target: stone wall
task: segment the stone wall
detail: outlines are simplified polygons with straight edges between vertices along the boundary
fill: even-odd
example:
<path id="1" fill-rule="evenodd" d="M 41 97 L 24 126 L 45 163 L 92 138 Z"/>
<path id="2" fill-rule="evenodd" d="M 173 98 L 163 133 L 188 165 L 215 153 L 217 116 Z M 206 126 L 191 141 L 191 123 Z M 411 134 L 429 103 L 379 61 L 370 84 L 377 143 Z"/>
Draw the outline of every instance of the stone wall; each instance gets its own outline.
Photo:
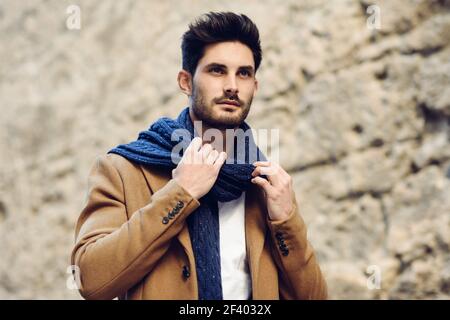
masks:
<path id="1" fill-rule="evenodd" d="M 79 299 L 77 291 L 67 289 L 69 258 L 74 240 L 74 225 L 84 202 L 88 172 L 96 157 L 118 144 L 135 139 L 138 133 L 160 116 L 175 116 L 188 101 L 178 90 L 176 78 L 180 65 L 180 37 L 193 17 L 210 10 L 243 12 L 259 25 L 264 53 L 262 66 L 258 73 L 260 88 L 247 121 L 255 128 L 280 128 L 280 162 L 293 177 L 302 214 L 308 225 L 310 238 L 327 279 L 331 298 L 342 299 L 450 299 L 450 0 L 397 0 L 231 1 L 56 1 L 5 1 L 0 2 L 0 147 L 0 298 L 7 299 Z M 81 30 L 68 30 L 66 7 L 75 3 L 81 8 Z M 374 3 L 379 7 L 381 29 L 372 29 L 366 9 Z M 374 275 L 380 273 L 381 288 L 372 288 Z"/>

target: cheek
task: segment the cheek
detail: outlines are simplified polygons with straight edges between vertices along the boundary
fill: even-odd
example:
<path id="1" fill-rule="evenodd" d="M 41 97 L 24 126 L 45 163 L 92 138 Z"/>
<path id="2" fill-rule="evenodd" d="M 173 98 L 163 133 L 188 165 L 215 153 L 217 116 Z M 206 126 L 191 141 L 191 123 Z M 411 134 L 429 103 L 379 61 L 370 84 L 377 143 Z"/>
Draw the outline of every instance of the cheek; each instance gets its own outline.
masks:
<path id="1" fill-rule="evenodd" d="M 255 92 L 256 88 L 255 84 L 253 83 L 243 83 L 240 90 L 241 94 L 242 97 L 247 99 L 253 96 Z"/>
<path id="2" fill-rule="evenodd" d="M 208 78 L 210 79 L 205 79 L 200 82 L 199 81 L 199 85 L 200 91 L 203 97 L 207 100 L 211 100 L 222 96 L 223 95 L 222 84 L 220 80 L 213 78 Z"/>

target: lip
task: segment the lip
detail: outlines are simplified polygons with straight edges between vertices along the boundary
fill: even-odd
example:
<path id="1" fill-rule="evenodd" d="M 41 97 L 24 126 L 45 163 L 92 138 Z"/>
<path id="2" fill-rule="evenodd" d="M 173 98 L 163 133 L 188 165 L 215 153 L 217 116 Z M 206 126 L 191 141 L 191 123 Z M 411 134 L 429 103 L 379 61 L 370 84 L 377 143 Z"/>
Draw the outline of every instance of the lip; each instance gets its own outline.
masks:
<path id="1" fill-rule="evenodd" d="M 239 103 L 235 101 L 231 101 L 227 100 L 228 101 L 223 101 L 218 103 L 218 104 L 222 104 L 231 105 L 239 107 L 240 105 Z"/>

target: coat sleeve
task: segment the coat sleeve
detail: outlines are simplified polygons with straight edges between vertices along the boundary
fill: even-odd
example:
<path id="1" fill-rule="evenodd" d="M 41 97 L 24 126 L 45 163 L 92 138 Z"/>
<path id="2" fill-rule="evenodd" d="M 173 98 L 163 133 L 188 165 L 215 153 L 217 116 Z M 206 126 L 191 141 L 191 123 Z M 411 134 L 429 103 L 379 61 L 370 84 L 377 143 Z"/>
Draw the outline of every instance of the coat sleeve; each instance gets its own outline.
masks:
<path id="1" fill-rule="evenodd" d="M 327 299 L 327 286 L 317 261 L 313 248 L 307 239 L 307 231 L 306 226 L 299 212 L 297 203 L 294 196 L 294 204 L 293 209 L 287 219 L 280 221 L 272 221 L 267 217 L 267 221 L 271 235 L 271 240 L 272 254 L 280 272 L 279 290 L 281 299 L 294 299 L 298 300 L 309 299 L 316 300 Z"/>
<path id="2" fill-rule="evenodd" d="M 98 158 L 89 175 L 86 203 L 80 214 L 77 224 L 75 234 L 76 240 L 71 256 L 71 260 L 74 270 L 78 271 L 78 288 L 82 296 L 86 299 L 112 299 L 122 295 L 130 288 L 141 280 L 155 265 L 168 249 L 171 239 L 181 231 L 188 215 L 201 204 L 174 180 L 170 180 L 166 185 L 151 196 L 149 203 L 135 212 L 129 219 L 126 211 L 123 186 L 121 176 L 107 154 Z M 174 213 L 172 219 L 165 218 L 170 211 Z"/>

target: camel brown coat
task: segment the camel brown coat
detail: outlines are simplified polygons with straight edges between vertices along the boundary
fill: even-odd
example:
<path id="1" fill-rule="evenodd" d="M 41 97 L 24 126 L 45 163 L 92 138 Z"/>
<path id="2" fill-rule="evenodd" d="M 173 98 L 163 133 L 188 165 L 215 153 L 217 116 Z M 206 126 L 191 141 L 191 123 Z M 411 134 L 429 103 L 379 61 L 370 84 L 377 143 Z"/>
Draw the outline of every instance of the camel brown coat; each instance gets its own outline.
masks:
<path id="1" fill-rule="evenodd" d="M 198 299 L 197 277 L 193 250 L 191 244 L 186 218 L 201 204 L 171 178 L 171 170 L 162 170 L 154 167 L 138 165 L 116 154 L 108 154 L 98 157 L 89 175 L 87 197 L 76 226 L 76 239 L 71 258 L 72 263 L 79 272 L 79 290 L 82 296 L 87 299 L 177 299 Z M 245 237 L 252 287 L 252 299 L 326 299 L 327 288 L 312 247 L 307 239 L 306 226 L 299 212 L 295 196 L 293 210 L 285 221 L 269 221 L 263 192 L 255 185 L 245 192 Z"/>

